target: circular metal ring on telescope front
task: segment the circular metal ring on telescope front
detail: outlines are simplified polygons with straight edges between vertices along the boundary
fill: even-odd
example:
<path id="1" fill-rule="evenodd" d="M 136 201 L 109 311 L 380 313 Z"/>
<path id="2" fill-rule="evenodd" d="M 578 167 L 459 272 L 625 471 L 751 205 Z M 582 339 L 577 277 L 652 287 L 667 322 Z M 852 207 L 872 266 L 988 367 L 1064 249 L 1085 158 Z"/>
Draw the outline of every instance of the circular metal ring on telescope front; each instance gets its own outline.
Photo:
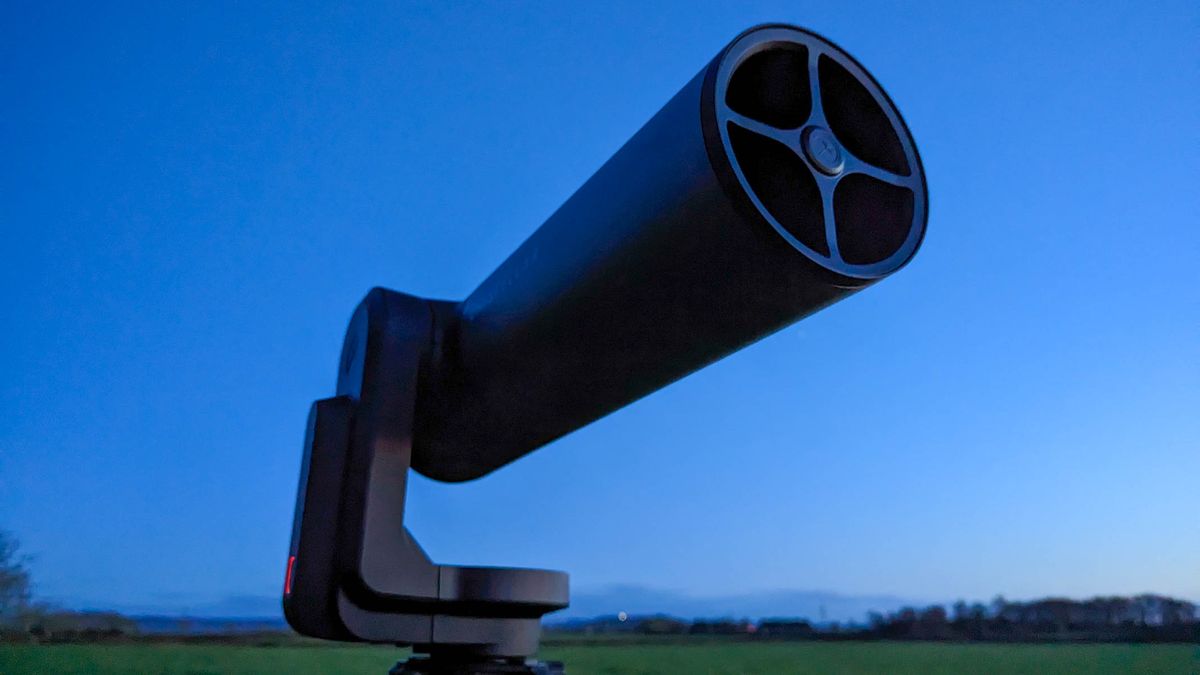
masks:
<path id="1" fill-rule="evenodd" d="M 721 144 L 735 177 L 757 212 L 785 239 L 814 262 L 831 271 L 853 279 L 878 279 L 895 271 L 912 257 L 924 236 L 927 212 L 927 193 L 923 169 L 913 139 L 890 98 L 860 64 L 833 43 L 810 32 L 789 26 L 767 26 L 749 30 L 729 46 L 719 60 L 713 86 L 713 108 Z"/>

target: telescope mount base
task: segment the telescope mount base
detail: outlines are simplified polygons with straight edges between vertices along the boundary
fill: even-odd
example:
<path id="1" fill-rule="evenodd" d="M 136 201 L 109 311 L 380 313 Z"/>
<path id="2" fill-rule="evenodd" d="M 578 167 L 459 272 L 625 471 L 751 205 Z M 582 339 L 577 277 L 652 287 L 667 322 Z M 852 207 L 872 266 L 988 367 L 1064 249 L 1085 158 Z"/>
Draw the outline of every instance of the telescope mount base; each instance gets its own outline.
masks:
<path id="1" fill-rule="evenodd" d="M 429 656 L 415 656 L 407 660 L 399 662 L 389 671 L 389 675 L 565 675 L 563 663 L 559 662 L 526 661 L 522 659 L 465 659 L 455 654 L 436 654 Z"/>

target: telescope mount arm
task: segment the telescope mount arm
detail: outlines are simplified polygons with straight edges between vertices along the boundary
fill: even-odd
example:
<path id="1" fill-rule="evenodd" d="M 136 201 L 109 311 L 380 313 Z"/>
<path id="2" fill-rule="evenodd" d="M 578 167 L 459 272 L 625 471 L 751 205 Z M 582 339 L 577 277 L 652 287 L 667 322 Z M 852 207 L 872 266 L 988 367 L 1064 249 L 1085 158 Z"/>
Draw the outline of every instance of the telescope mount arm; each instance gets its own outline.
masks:
<path id="1" fill-rule="evenodd" d="M 378 288 L 371 291 L 357 309 L 346 334 L 335 397 L 316 401 L 310 411 L 283 605 L 290 623 L 306 635 L 336 640 L 410 645 L 430 657 L 412 659 L 402 672 L 442 672 L 440 666 L 471 664 L 474 669 L 451 672 L 554 672 L 521 665 L 538 650 L 541 616 L 568 605 L 568 579 L 566 573 L 546 570 L 442 565 L 433 563 L 403 524 L 418 382 L 435 340 L 435 305 L 450 305 Z"/>

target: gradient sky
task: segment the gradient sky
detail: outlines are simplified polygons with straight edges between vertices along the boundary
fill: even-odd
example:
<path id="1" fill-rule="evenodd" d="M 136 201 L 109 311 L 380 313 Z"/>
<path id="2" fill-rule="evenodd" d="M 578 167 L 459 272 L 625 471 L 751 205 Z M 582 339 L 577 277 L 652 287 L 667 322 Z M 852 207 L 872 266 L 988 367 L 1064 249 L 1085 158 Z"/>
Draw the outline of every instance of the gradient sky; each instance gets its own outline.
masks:
<path id="1" fill-rule="evenodd" d="M 77 606 L 148 604 L 185 608 L 231 596 L 279 593 L 308 402 L 332 394 L 339 344 L 352 307 L 375 284 L 432 297 L 463 298 L 737 32 L 760 21 L 788 21 L 815 29 L 844 46 L 880 79 L 907 119 L 923 155 L 932 197 L 928 237 L 915 262 L 891 279 L 470 485 L 448 486 L 417 478 L 411 494 L 411 529 L 439 562 L 546 566 L 569 570 L 576 589 L 623 582 L 706 595 L 786 588 L 952 599 L 1156 591 L 1200 599 L 1200 55 L 1200 3 L 793 3 L 379 4 L 357 9 L 288 3 L 6 3 L 0 22 L 0 526 L 14 531 L 33 555 L 38 593 Z"/>

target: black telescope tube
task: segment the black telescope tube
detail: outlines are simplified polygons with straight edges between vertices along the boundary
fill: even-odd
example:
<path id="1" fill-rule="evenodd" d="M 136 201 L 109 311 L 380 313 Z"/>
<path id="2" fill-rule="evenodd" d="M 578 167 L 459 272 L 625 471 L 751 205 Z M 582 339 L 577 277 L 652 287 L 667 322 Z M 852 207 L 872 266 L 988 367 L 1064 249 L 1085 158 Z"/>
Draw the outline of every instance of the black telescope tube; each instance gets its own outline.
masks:
<path id="1" fill-rule="evenodd" d="M 464 301 L 436 305 L 437 338 L 421 382 L 412 464 L 420 473 L 437 480 L 460 481 L 479 477 L 861 289 L 898 269 L 912 257 L 923 236 L 927 211 L 925 180 L 914 142 L 891 101 L 866 71 L 842 50 L 819 36 L 791 26 L 769 25 L 743 32 L 716 56 Z"/>

